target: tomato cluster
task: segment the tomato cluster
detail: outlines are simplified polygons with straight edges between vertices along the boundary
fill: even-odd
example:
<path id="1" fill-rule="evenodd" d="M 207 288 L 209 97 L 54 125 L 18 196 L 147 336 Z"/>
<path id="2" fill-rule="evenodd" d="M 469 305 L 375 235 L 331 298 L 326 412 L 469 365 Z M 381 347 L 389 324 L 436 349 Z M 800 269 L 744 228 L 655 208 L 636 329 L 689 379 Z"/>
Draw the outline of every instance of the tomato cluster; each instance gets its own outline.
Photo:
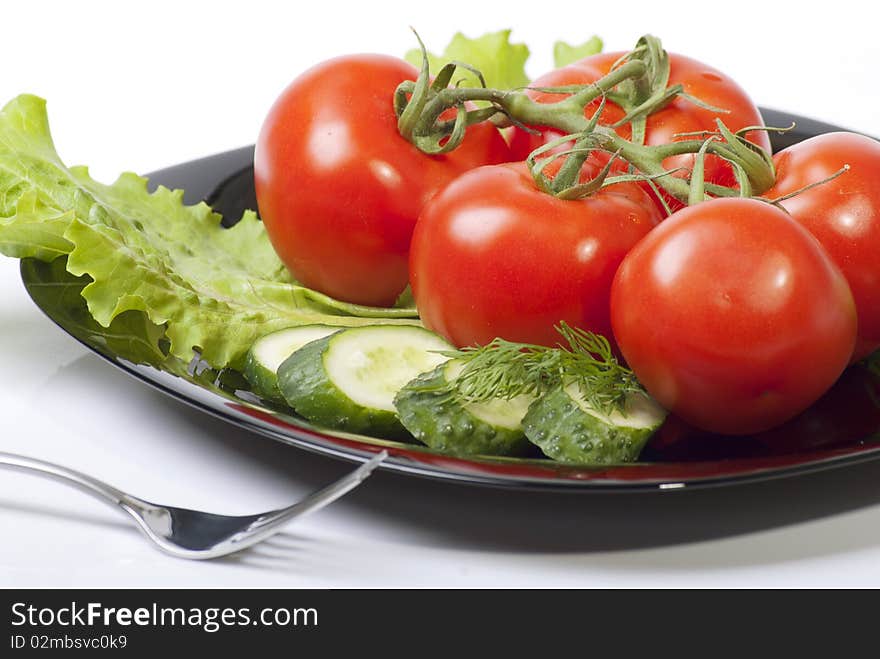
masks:
<path id="1" fill-rule="evenodd" d="M 282 260 L 301 283 L 358 305 L 391 305 L 409 282 L 424 324 L 460 346 L 484 344 L 496 337 L 526 343 L 555 344 L 560 321 L 606 336 L 652 396 L 684 420 L 700 428 L 727 434 L 759 433 L 796 416 L 828 390 L 848 365 L 880 346 L 880 143 L 857 134 L 835 133 L 805 141 L 774 155 L 775 184 L 757 196 L 710 197 L 689 205 L 647 181 L 629 180 L 598 187 L 576 198 L 549 194 L 523 160 L 530 151 L 562 135 L 558 128 L 538 125 L 508 131 L 507 142 L 492 122 L 470 124 L 459 146 L 445 154 L 426 155 L 400 134 L 393 99 L 399 84 L 417 79 L 418 71 L 398 59 L 379 56 L 353 56 L 327 61 L 301 76 L 283 93 L 269 114 L 257 143 L 255 175 L 259 212 Z M 717 70 L 681 55 L 669 55 L 669 81 L 702 102 L 676 96 L 649 115 L 644 126 L 645 145 L 668 145 L 688 135 L 713 133 L 719 116 L 732 132 L 763 125 L 758 109 L 736 83 Z M 621 53 L 596 55 L 537 79 L 534 86 L 591 85 L 612 71 Z M 625 109 L 607 100 L 585 105 L 584 118 L 601 111 L 598 123 L 626 140 L 632 136 Z M 735 165 L 717 154 L 704 157 L 703 181 L 736 189 Z M 597 151 L 580 168 L 580 183 L 632 170 Z M 688 180 L 696 162 L 694 153 L 666 158 L 662 165 Z M 572 92 L 528 91 L 533 102 L 550 105 Z M 752 149 L 770 151 L 766 131 L 753 129 L 746 134 Z M 551 178 L 559 171 L 563 157 L 542 172 Z"/>

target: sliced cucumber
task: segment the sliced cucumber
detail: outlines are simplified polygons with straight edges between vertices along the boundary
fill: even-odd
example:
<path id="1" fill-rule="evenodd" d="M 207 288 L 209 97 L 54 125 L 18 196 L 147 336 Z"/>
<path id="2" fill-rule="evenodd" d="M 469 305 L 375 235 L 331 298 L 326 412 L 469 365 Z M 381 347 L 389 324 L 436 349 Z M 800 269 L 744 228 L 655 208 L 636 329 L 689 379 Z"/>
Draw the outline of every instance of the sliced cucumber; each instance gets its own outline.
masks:
<path id="1" fill-rule="evenodd" d="M 530 445 L 523 432 L 521 422 L 534 398 L 530 396 L 519 396 L 509 400 L 498 400 L 476 403 L 466 403 L 449 394 L 446 385 L 458 377 L 464 366 L 460 361 L 453 360 L 421 375 L 402 389 L 394 401 L 402 423 L 416 439 L 439 451 L 455 455 L 523 455 L 529 451 Z"/>
<path id="2" fill-rule="evenodd" d="M 393 401 L 400 389 L 419 374 L 434 368 L 448 359 L 437 352 L 453 349 L 444 339 L 426 329 L 410 326 L 377 325 L 348 329 L 309 343 L 286 359 L 278 369 L 278 386 L 286 401 L 301 415 L 317 424 L 347 431 L 389 437 L 405 436 L 406 432 L 398 419 Z"/>
<path id="3" fill-rule="evenodd" d="M 668 413 L 647 395 L 636 394 L 629 397 L 625 405 L 625 415 L 618 412 L 606 415 L 592 407 L 585 401 L 576 383 L 551 391 L 533 404 L 523 420 L 523 428 L 527 437 L 549 457 L 558 461 L 570 463 L 596 463 L 603 464 L 629 462 L 636 460 L 648 439 L 663 422 Z"/>
<path id="4" fill-rule="evenodd" d="M 257 394 L 268 400 L 284 402 L 284 398 L 279 390 L 277 382 L 277 371 L 282 362 L 295 351 L 312 341 L 325 337 L 342 329 L 342 327 L 316 324 L 294 327 L 271 333 L 257 340 L 252 346 L 247 355 L 244 368 L 244 375 Z"/>

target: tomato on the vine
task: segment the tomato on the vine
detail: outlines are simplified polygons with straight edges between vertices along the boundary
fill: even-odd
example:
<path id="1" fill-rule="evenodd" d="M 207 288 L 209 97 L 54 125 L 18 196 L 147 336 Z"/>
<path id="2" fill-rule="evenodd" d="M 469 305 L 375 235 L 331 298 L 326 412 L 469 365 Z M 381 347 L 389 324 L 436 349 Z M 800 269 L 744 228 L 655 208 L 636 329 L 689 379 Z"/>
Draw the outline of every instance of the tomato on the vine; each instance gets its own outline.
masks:
<path id="1" fill-rule="evenodd" d="M 780 202 L 787 211 L 816 237 L 841 269 L 852 290 L 858 313 L 858 339 L 853 359 L 857 360 L 880 348 L 880 184 L 880 142 L 858 134 L 838 132 L 817 136 L 783 150 L 774 157 L 777 176 L 776 184 L 763 195 L 770 199 L 783 196 L 824 180 L 848 165 L 849 169 L 832 180 L 816 185 Z"/>
<path id="2" fill-rule="evenodd" d="M 755 199 L 729 198 L 707 201 L 678 211 L 652 232 L 626 256 L 614 280 L 611 297 L 611 314 L 614 334 L 625 359 L 643 385 L 659 403 L 698 428 L 726 434 L 743 434 L 761 431 L 780 424 L 805 409 L 831 387 L 850 360 L 856 336 L 855 304 L 844 276 L 818 242 L 782 210 Z"/>
<path id="3" fill-rule="evenodd" d="M 510 161 L 509 148 L 498 130 L 490 122 L 469 127 L 463 143 L 449 155 L 427 156 L 399 134 L 392 98 L 401 81 L 417 79 L 418 70 L 400 59 L 379 55 L 357 55 L 335 58 L 315 66 L 292 82 L 276 101 L 265 120 L 257 142 L 254 167 L 258 208 L 274 247 L 289 271 L 304 285 L 348 302 L 381 306 L 391 305 L 407 285 L 409 245 L 414 225 L 425 202 L 460 173 L 480 165 Z"/>
<path id="4" fill-rule="evenodd" d="M 763 120 L 758 109 L 739 85 L 720 71 L 698 61 L 679 54 L 669 53 L 670 72 L 668 86 L 681 84 L 686 93 L 713 107 L 725 110 L 721 112 L 699 106 L 680 96 L 661 109 L 648 116 L 646 123 L 645 145 L 657 145 L 677 141 L 682 134 L 717 131 L 716 118 L 720 118 L 733 133 L 751 126 L 763 126 Z M 625 53 L 615 52 L 594 55 L 541 76 L 532 83 L 531 87 L 554 87 L 590 84 L 605 76 Z M 524 159 L 533 149 L 562 136 L 556 131 L 535 127 L 542 131 L 538 136 L 517 128 L 512 131 L 511 148 L 516 159 Z M 730 165 L 718 156 L 710 155 L 705 158 L 705 181 L 729 186 L 735 182 Z M 609 126 L 626 116 L 618 105 L 608 100 L 598 123 Z M 688 171 L 692 169 L 694 156 L 690 154 L 667 158 L 663 165 L 668 169 L 682 168 Z M 548 103 L 562 100 L 566 95 L 530 90 L 528 94 L 537 102 Z M 769 151 L 770 143 L 766 131 L 750 131 L 746 137 L 751 142 Z M 627 139 L 631 138 L 631 125 L 627 123 L 615 130 L 618 134 Z M 590 116 L 599 108 L 599 99 L 585 107 L 585 115 Z M 666 199 L 674 211 L 684 205 L 664 193 Z M 675 175 L 686 176 L 685 170 Z"/>
<path id="5" fill-rule="evenodd" d="M 626 253 L 660 221 L 660 213 L 642 189 L 633 183 L 616 184 L 580 200 L 562 200 L 538 189 L 524 163 L 475 168 L 456 179 L 425 206 L 413 236 L 410 277 L 413 291 L 424 324 L 459 346 L 485 344 L 497 337 L 524 343 L 555 345 L 560 339 L 554 328 L 560 321 L 610 337 L 609 294 L 614 273 Z M 583 174 L 595 174 L 596 164 L 588 164 Z"/>

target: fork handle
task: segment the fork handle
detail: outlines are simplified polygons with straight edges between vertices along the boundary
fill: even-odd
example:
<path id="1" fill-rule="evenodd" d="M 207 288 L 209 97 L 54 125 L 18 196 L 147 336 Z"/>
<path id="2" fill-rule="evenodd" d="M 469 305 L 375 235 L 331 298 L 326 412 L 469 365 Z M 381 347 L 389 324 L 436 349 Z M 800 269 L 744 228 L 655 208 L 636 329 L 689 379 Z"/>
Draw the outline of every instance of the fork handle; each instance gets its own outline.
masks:
<path id="1" fill-rule="evenodd" d="M 116 488 L 85 474 L 56 464 L 25 456 L 0 452 L 0 466 L 27 473 L 35 473 L 54 480 L 73 486 L 81 491 L 118 506 L 129 501 L 130 497 Z"/>

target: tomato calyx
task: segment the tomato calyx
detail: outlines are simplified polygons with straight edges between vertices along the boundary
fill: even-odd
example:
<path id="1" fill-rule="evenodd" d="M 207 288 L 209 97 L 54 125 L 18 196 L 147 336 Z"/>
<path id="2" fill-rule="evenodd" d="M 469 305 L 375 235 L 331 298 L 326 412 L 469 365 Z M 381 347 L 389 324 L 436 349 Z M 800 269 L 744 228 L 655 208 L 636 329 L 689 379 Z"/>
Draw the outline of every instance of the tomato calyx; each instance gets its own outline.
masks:
<path id="1" fill-rule="evenodd" d="M 616 129 L 628 123 L 631 125 L 631 141 L 637 144 L 644 144 L 648 116 L 660 110 L 677 98 L 681 97 L 699 106 L 721 113 L 727 113 L 725 109 L 712 106 L 691 95 L 685 93 L 683 84 L 669 85 L 670 73 L 670 63 L 668 54 L 663 47 L 660 39 L 651 35 L 644 35 L 638 41 L 634 49 L 619 59 L 618 64 L 635 61 L 642 61 L 647 69 L 644 75 L 627 78 L 620 82 L 616 89 L 609 90 L 605 96 L 619 106 L 624 111 L 624 116 L 609 126 Z"/>
<path id="2" fill-rule="evenodd" d="M 476 109 L 468 109 L 463 102 L 454 106 L 456 113 L 455 119 L 441 122 L 442 130 L 435 131 L 433 135 L 427 134 L 422 125 L 425 121 L 425 116 L 433 116 L 432 123 L 437 123 L 441 115 L 452 106 L 444 107 L 434 116 L 432 107 L 428 107 L 430 101 L 447 88 L 456 69 L 462 67 L 475 75 L 485 89 L 485 79 L 480 71 L 466 63 L 458 62 L 446 64 L 431 82 L 426 48 L 417 32 L 415 34 L 422 52 L 422 62 L 418 78 L 414 81 L 404 81 L 396 88 L 393 99 L 395 113 L 398 118 L 398 129 L 401 135 L 428 155 L 437 155 L 450 152 L 461 143 L 468 125 L 485 121 L 495 114 L 495 110 L 490 108 Z"/>
<path id="3" fill-rule="evenodd" d="M 642 59 L 643 52 L 653 52 L 657 50 L 638 49 L 600 80 L 588 85 L 553 88 L 552 92 L 569 94 L 564 100 L 548 104 L 535 103 L 523 90 L 501 90 L 487 87 L 481 73 L 466 63 L 453 62 L 443 67 L 432 81 L 425 46 L 416 33 L 423 58 L 417 81 L 403 81 L 394 93 L 394 106 L 401 135 L 427 154 L 446 153 L 459 146 L 468 125 L 488 120 L 514 125 L 527 131 L 534 132 L 529 126 L 550 126 L 570 134 L 585 130 L 584 108 L 597 99 L 611 92 L 621 83 L 628 80 L 635 81 L 628 92 L 626 87 L 617 90 L 615 100 L 634 110 L 649 101 L 659 83 L 665 88 L 665 78 L 661 68 Z M 458 66 L 475 74 L 481 83 L 481 87 L 469 88 L 449 85 Z M 471 102 L 482 102 L 487 106 L 471 110 L 465 105 Z M 454 119 L 443 119 L 441 115 L 452 109 L 456 110 Z"/>
<path id="4" fill-rule="evenodd" d="M 531 126 L 541 126 L 561 132 L 564 137 L 537 149 L 528 158 L 537 187 L 560 198 L 573 199 L 584 197 L 607 185 L 633 180 L 646 181 L 669 211 L 657 186 L 683 204 L 705 193 L 717 197 L 748 196 L 760 194 L 774 185 L 775 171 L 770 153 L 746 140 L 745 133 L 765 128 L 753 125 L 734 133 L 716 118 L 717 130 L 701 139 L 686 139 L 645 146 L 646 118 L 679 98 L 719 113 L 725 113 L 684 92 L 682 84 L 670 85 L 670 59 L 658 38 L 646 34 L 637 43 L 635 48 L 618 59 L 607 74 L 591 84 L 527 89 L 566 96 L 558 101 L 542 103 L 531 98 L 524 90 L 503 90 L 488 88 L 480 72 L 465 63 L 450 62 L 431 80 L 425 46 L 418 40 L 424 56 L 418 80 L 404 82 L 395 90 L 394 103 L 400 133 L 424 153 L 445 154 L 460 146 L 468 126 L 485 121 L 516 126 L 533 133 Z M 702 192 L 692 194 L 693 185 L 687 179 L 672 175 L 683 168 L 667 169 L 662 163 L 667 158 L 698 153 L 702 150 L 730 162 L 737 186 L 699 182 Z M 606 167 L 591 181 L 583 181 L 580 169 L 593 150 L 610 153 L 615 166 Z M 449 86 L 457 66 L 475 73 L 483 86 L 474 88 Z M 608 126 L 598 122 L 608 100 L 621 108 L 625 116 Z M 567 158 L 552 179 L 543 174 L 546 161 L 539 158 L 549 153 L 548 159 Z M 618 135 L 617 129 L 630 123 L 630 140 Z M 599 107 L 589 118 L 585 116 L 586 108 L 599 100 Z M 486 106 L 474 109 L 465 104 L 481 101 Z M 445 118 L 454 110 L 455 119 Z M 570 147 L 556 154 L 563 145 Z"/>
<path id="5" fill-rule="evenodd" d="M 604 187 L 624 182 L 645 181 L 656 191 L 658 185 L 675 198 L 686 204 L 692 204 L 706 199 L 708 194 L 715 197 L 750 197 L 771 187 L 775 180 L 775 171 L 770 154 L 746 141 L 742 134 L 732 132 L 718 119 L 718 131 L 703 139 L 684 140 L 658 145 L 641 145 L 621 137 L 613 129 L 597 124 L 603 108 L 603 103 L 581 132 L 565 135 L 540 147 L 528 155 L 526 161 L 539 189 L 563 199 L 575 199 L 587 196 Z M 737 184 L 731 187 L 703 182 L 703 160 L 708 153 L 718 156 L 731 164 Z M 696 159 L 689 180 L 672 176 L 681 169 L 665 169 L 663 163 L 668 157 L 695 153 Z M 612 155 L 607 164 L 593 179 L 585 181 L 581 175 L 582 165 L 594 151 L 603 151 Z M 551 179 L 543 173 L 547 165 L 560 158 L 567 159 Z M 572 142 L 572 148 L 559 152 L 557 148 Z"/>

